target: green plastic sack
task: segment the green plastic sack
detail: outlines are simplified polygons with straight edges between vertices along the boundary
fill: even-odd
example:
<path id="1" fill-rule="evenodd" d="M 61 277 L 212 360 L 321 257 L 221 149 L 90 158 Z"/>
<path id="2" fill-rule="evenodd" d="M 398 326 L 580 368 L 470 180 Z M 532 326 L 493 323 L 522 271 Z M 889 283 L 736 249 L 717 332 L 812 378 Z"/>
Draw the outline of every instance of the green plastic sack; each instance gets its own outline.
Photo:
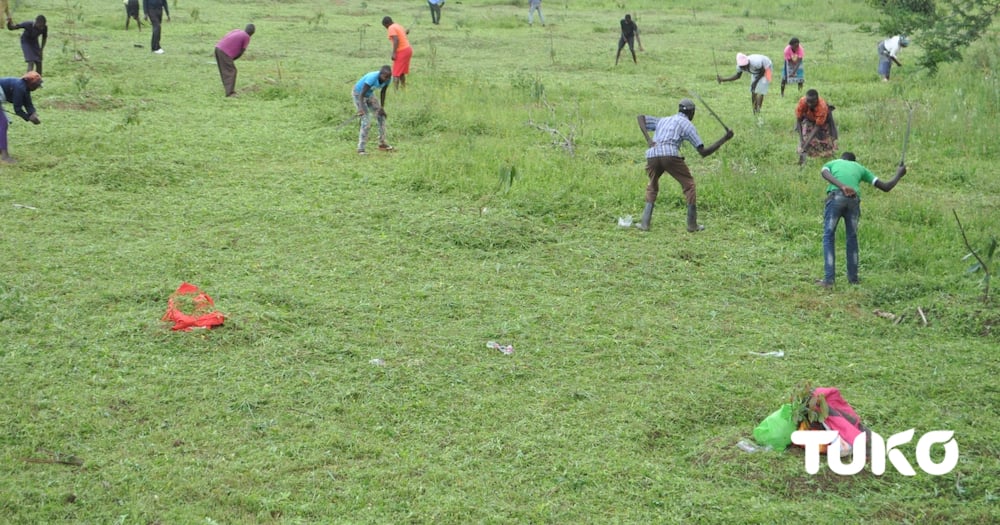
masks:
<path id="1" fill-rule="evenodd" d="M 766 418 L 754 429 L 753 434 L 754 439 L 760 444 L 769 446 L 774 450 L 784 450 L 787 446 L 791 444 L 791 435 L 796 429 L 795 425 L 792 420 L 793 405 L 789 404 L 783 404 L 778 410 L 771 414 Z"/>

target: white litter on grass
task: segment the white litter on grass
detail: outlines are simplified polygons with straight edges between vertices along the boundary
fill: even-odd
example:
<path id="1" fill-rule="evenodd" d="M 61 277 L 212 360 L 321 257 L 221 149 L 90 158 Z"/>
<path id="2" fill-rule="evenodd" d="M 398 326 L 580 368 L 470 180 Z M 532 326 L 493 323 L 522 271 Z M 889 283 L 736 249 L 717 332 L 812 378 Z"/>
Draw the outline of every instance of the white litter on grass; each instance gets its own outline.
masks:
<path id="1" fill-rule="evenodd" d="M 630 215 L 626 215 L 628 216 L 618 218 L 618 224 L 620 227 L 627 228 L 632 226 L 633 222 L 633 217 Z"/>
<path id="2" fill-rule="evenodd" d="M 494 349 L 499 351 L 506 355 L 511 355 L 514 353 L 514 349 L 512 345 L 502 345 L 494 341 L 488 341 L 486 344 L 487 348 Z"/>
<path id="3" fill-rule="evenodd" d="M 15 203 L 12 205 L 16 208 L 26 209 L 33 210 L 37 210 L 38 208 L 32 206 L 21 204 Z"/>
<path id="4" fill-rule="evenodd" d="M 757 352 L 752 352 L 751 350 L 750 354 L 758 356 L 767 357 L 777 357 L 779 358 L 784 357 L 784 352 L 780 351 L 764 352 L 765 353 Z"/>
<path id="5" fill-rule="evenodd" d="M 374 358 L 369 361 L 370 364 L 377 366 L 385 366 L 385 362 L 383 359 L 379 358 Z"/>
<path id="6" fill-rule="evenodd" d="M 772 450 L 772 447 L 769 445 L 762 447 L 754 443 L 750 442 L 746 440 L 741 440 L 737 443 L 737 447 L 745 452 L 749 453 L 764 452 Z"/>

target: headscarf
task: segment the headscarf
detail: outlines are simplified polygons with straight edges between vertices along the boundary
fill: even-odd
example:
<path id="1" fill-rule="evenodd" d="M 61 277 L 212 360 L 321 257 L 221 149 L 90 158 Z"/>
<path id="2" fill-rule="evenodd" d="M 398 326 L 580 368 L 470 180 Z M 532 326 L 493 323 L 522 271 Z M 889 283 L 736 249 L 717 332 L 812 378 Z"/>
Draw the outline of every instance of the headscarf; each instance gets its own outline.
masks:
<path id="1" fill-rule="evenodd" d="M 41 76 L 38 72 L 34 71 L 30 71 L 21 77 L 25 82 L 29 89 L 35 89 L 41 86 L 43 81 Z"/>

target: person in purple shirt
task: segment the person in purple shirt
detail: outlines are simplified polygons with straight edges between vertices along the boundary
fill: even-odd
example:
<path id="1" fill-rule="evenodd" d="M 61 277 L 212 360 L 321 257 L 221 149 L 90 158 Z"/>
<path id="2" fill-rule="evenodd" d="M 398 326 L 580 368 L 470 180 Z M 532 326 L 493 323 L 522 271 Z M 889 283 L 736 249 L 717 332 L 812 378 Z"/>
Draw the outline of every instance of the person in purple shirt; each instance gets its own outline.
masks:
<path id="1" fill-rule="evenodd" d="M 42 72 L 42 63 L 43 51 L 47 41 L 47 23 L 45 15 L 38 15 L 34 21 L 27 21 L 15 25 L 10 17 L 7 18 L 7 28 L 12 31 L 20 29 L 24 31 L 21 35 L 21 46 L 25 61 L 27 64 L 27 71 L 37 71 L 41 76 Z M 39 37 L 41 37 L 41 41 L 39 44 Z"/>
<path id="2" fill-rule="evenodd" d="M 10 102 L 16 114 L 25 120 L 37 125 L 40 121 L 31 99 L 31 92 L 42 86 L 42 78 L 36 71 L 30 71 L 20 78 L 12 77 L 0 78 L 0 105 L 4 102 Z M 14 159 L 9 156 L 7 138 L 8 127 L 7 112 L 0 107 L 0 161 L 7 163 L 14 163 Z"/>
<path id="3" fill-rule="evenodd" d="M 668 173 L 681 185 L 687 204 L 687 231 L 692 232 L 701 231 L 705 227 L 697 223 L 696 195 L 695 182 L 685 161 L 684 157 L 680 156 L 680 148 L 685 141 L 689 142 L 703 158 L 714 153 L 726 142 L 734 136 L 733 130 L 728 129 L 723 137 L 709 146 L 705 146 L 692 123 L 696 108 L 692 100 L 685 98 L 680 101 L 677 114 L 663 118 L 639 114 L 637 120 L 648 146 L 646 157 L 647 162 L 646 169 L 649 181 L 646 191 L 645 206 L 638 229 L 645 231 L 649 230 L 653 209 L 659 190 L 659 179 L 664 172 Z M 649 131 L 655 132 L 651 139 Z"/>
<path id="4" fill-rule="evenodd" d="M 215 55 L 226 97 L 234 96 L 237 73 L 235 61 L 241 57 L 249 45 L 251 37 L 255 32 L 255 26 L 248 23 L 244 30 L 236 29 L 226 34 L 217 44 L 215 48 Z"/>

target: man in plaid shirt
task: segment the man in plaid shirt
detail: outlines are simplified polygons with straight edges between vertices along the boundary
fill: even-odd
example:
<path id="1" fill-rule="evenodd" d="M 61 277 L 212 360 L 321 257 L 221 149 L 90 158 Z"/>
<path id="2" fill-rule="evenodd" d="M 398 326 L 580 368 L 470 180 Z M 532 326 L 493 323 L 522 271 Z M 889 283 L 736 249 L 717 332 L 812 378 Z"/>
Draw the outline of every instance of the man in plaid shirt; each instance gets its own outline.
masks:
<path id="1" fill-rule="evenodd" d="M 646 153 L 647 164 L 646 170 L 650 180 L 646 190 L 645 206 L 638 229 L 645 231 L 649 230 L 652 213 L 659 189 L 659 179 L 664 172 L 668 173 L 681 185 L 687 204 L 687 228 L 689 232 L 701 231 L 705 227 L 697 223 L 696 195 L 695 182 L 684 159 L 679 153 L 680 147 L 685 140 L 695 147 L 702 157 L 706 157 L 716 152 L 725 143 L 735 135 L 732 130 L 727 129 L 726 134 L 712 145 L 705 147 L 692 122 L 695 114 L 695 103 L 688 98 L 680 100 L 678 113 L 672 116 L 662 118 L 639 114 L 637 121 L 649 147 Z M 648 131 L 655 131 L 651 139 Z"/>

